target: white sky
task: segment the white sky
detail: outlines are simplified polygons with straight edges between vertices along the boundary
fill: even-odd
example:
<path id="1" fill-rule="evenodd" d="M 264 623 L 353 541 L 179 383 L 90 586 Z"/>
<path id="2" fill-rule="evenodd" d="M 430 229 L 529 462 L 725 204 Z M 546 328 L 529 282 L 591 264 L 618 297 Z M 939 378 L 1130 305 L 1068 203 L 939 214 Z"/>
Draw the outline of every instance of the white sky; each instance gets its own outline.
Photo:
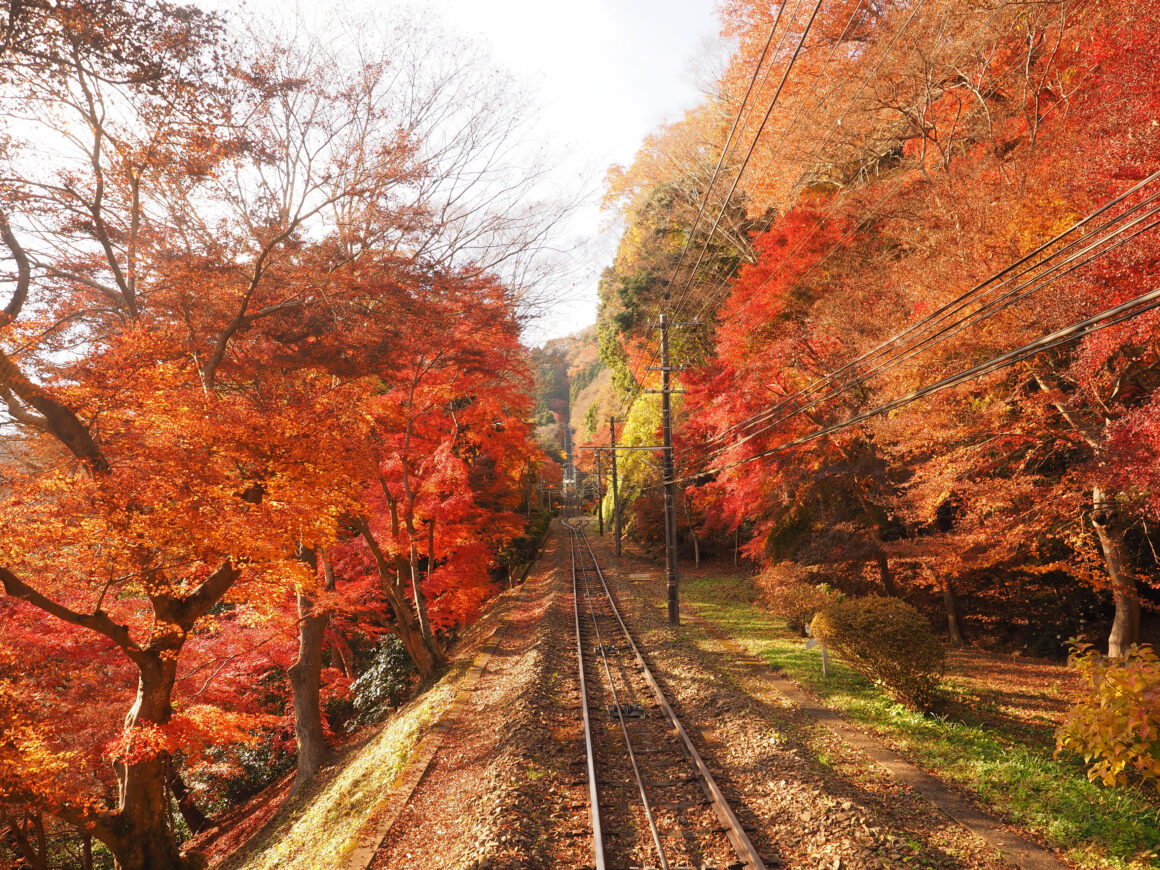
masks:
<path id="1" fill-rule="evenodd" d="M 199 0 L 201 6 L 232 12 L 246 10 L 275 17 L 296 15 L 311 20 L 326 20 L 328 9 L 357 9 L 384 16 L 399 8 L 433 14 L 444 27 L 485 47 L 497 67 L 508 70 L 538 101 L 540 136 L 552 153 L 564 155 L 557 185 L 564 194 L 583 188 L 584 203 L 566 229 L 584 251 L 571 275 L 561 284 L 562 298 L 527 337 L 534 343 L 575 331 L 595 321 L 599 273 L 613 259 L 617 230 L 600 232 L 606 220 L 598 210 L 604 175 L 610 164 L 630 164 L 644 136 L 662 122 L 674 120 L 702 98 L 692 81 L 691 63 L 717 36 L 716 0 L 394 0 L 245 0 Z"/>
<path id="2" fill-rule="evenodd" d="M 717 34 L 716 0 L 471 0 L 428 0 L 424 5 L 437 11 L 445 26 L 487 46 L 498 65 L 507 68 L 539 97 L 544 139 L 567 156 L 560 183 L 565 186 L 588 180 L 588 197 L 568 229 L 588 245 L 571 291 L 529 336 L 534 341 L 567 334 L 596 321 L 596 286 L 601 270 L 611 262 L 616 240 L 614 229 L 601 236 L 602 216 L 598 207 L 605 170 L 614 163 L 630 164 L 644 136 L 662 122 L 675 119 L 702 98 L 691 80 L 690 63 Z"/>

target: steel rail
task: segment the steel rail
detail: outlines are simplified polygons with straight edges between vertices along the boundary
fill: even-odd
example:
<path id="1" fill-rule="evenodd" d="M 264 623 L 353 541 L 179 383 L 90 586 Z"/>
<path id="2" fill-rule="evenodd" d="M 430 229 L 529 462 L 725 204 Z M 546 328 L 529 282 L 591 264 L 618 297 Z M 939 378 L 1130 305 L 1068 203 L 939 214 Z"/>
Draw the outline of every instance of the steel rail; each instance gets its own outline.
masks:
<path id="1" fill-rule="evenodd" d="M 585 597 L 589 604 L 589 611 L 603 667 L 608 683 L 633 774 L 636 781 L 646 819 L 660 862 L 661 870 L 670 870 L 648 795 L 643 775 L 640 770 L 623 710 L 608 661 L 607 652 L 591 602 L 589 584 L 584 579 Z M 567 524 L 573 535 L 573 557 L 575 553 L 575 540 L 584 534 L 582 527 L 577 527 Z M 589 552 L 598 573 L 599 569 L 589 547 Z"/>
<path id="2" fill-rule="evenodd" d="M 640 652 L 622 617 L 600 567 L 584 528 L 580 527 L 575 533 L 586 545 L 597 575 L 614 615 L 627 641 L 647 683 L 652 690 L 660 707 L 679 738 L 685 753 L 698 772 L 702 786 L 714 813 L 725 829 L 726 834 L 744 865 L 751 870 L 767 870 L 766 866 L 741 824 L 731 809 L 708 768 L 672 708 Z"/>
<path id="3" fill-rule="evenodd" d="M 564 524 L 571 532 L 571 555 L 574 601 L 574 612 L 580 685 L 581 705 L 586 748 L 589 789 L 590 815 L 593 832 L 594 861 L 596 870 L 606 870 L 606 861 L 605 857 L 595 770 L 595 761 L 589 712 L 582 639 L 576 561 L 575 531 L 571 525 L 565 522 Z"/>

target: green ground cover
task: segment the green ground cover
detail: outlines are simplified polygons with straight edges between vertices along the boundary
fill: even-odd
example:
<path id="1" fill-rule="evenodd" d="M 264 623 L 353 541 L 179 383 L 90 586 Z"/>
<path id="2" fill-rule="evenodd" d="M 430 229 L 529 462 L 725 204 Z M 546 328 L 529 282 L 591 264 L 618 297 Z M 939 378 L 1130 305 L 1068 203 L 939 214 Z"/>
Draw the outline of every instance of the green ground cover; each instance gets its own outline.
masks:
<path id="1" fill-rule="evenodd" d="M 357 844 L 356 837 L 364 829 L 427 730 L 449 705 L 470 664 L 470 659 L 455 663 L 439 682 L 380 726 L 375 726 L 369 739 L 347 752 L 337 763 L 333 772 L 285 806 L 274 823 L 240 853 L 225 863 L 226 870 L 313 870 L 320 867 L 342 868 Z"/>
<path id="2" fill-rule="evenodd" d="M 1160 866 L 1160 798 L 1146 787 L 1106 788 L 1088 781 L 1078 758 L 1054 758 L 1049 741 L 1015 724 L 1010 727 L 986 717 L 957 714 L 922 716 L 892 701 L 872 683 L 832 658 L 829 677 L 822 676 L 818 650 L 806 650 L 802 638 L 789 630 L 785 622 L 757 605 L 751 581 L 744 577 L 710 576 L 682 580 L 682 599 L 693 611 L 798 683 L 849 720 L 864 726 L 938 777 L 964 787 L 998 815 L 1061 848 L 1081 866 L 1127 868 Z M 974 706 L 967 688 L 948 678 L 946 686 L 954 711 L 969 711 Z"/>

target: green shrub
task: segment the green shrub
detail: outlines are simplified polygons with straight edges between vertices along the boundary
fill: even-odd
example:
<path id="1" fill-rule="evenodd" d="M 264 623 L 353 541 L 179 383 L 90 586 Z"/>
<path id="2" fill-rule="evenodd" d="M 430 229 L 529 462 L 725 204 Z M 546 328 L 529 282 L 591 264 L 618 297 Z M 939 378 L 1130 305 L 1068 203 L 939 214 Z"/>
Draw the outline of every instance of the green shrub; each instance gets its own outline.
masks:
<path id="1" fill-rule="evenodd" d="M 766 570 L 757 579 L 756 583 L 762 594 L 762 602 L 773 613 L 786 619 L 791 629 L 803 634 L 816 613 L 826 606 L 838 600 L 838 593 L 827 584 L 811 584 L 804 579 L 805 573 L 783 563 Z"/>
<path id="2" fill-rule="evenodd" d="M 915 609 L 899 599 L 884 596 L 873 595 L 865 597 L 848 599 L 829 604 L 821 609 L 811 622 L 811 634 L 837 653 L 853 668 L 881 687 L 891 696 L 906 706 L 929 711 L 937 699 L 938 682 L 945 664 L 944 648 L 935 637 L 927 620 Z"/>
<path id="3" fill-rule="evenodd" d="M 1057 751 L 1070 750 L 1082 756 L 1088 765 L 1088 778 L 1109 786 L 1127 783 L 1134 777 L 1152 780 L 1160 790 L 1160 659 L 1150 645 L 1132 646 L 1122 658 L 1108 660 L 1089 644 L 1075 644 L 1068 661 L 1082 676 L 1084 689 L 1078 703 L 1057 732 Z"/>
<path id="4" fill-rule="evenodd" d="M 417 672 L 401 641 L 393 635 L 384 635 L 366 669 L 351 686 L 352 701 L 356 715 L 348 727 L 352 730 L 360 726 L 377 722 L 407 699 L 413 686 Z"/>

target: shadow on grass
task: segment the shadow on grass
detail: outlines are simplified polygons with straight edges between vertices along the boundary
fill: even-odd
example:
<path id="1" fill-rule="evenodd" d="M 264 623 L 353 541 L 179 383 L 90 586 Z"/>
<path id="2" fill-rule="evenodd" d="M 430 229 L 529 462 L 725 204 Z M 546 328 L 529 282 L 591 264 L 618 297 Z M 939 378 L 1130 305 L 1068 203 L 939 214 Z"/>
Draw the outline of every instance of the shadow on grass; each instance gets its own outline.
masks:
<path id="1" fill-rule="evenodd" d="M 992 710 L 1003 687 L 996 687 L 988 697 L 955 684 L 947 712 L 938 716 L 923 716 L 894 703 L 873 684 L 839 662 L 832 662 L 829 678 L 821 676 L 818 652 L 805 650 L 803 640 L 790 632 L 782 621 L 759 608 L 746 578 L 690 578 L 683 586 L 684 599 L 700 615 L 847 718 L 867 728 L 941 778 L 961 786 L 1002 817 L 1033 832 L 1086 866 L 1160 866 L 1160 799 L 1141 788 L 1106 788 L 1088 781 L 1082 764 L 1076 757 L 1055 758 L 1041 731 L 1028 733 L 1026 723 Z"/>

